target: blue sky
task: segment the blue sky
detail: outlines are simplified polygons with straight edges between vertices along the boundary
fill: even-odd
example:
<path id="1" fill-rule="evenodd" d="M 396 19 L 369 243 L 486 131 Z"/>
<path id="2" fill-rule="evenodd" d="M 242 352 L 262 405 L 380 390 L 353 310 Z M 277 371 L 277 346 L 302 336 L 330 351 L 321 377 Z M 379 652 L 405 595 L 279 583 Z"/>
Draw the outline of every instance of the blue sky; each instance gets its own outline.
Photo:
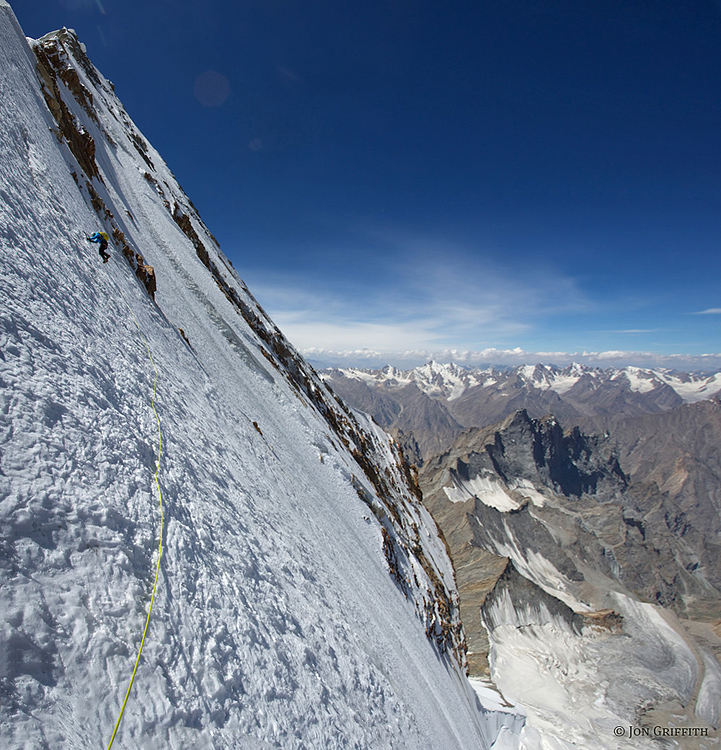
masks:
<path id="1" fill-rule="evenodd" d="M 250 288 L 286 334 L 316 362 L 414 365 L 430 358 L 470 363 L 535 361 L 651 364 L 702 369 L 721 368 L 721 2 L 714 0 L 488 0 L 473 2 L 409 0 L 238 0 L 234 2 L 168 0 L 10 0 L 26 35 L 36 37 L 64 25 L 76 29 L 92 60 L 113 82 L 129 113 L 170 166 Z"/>

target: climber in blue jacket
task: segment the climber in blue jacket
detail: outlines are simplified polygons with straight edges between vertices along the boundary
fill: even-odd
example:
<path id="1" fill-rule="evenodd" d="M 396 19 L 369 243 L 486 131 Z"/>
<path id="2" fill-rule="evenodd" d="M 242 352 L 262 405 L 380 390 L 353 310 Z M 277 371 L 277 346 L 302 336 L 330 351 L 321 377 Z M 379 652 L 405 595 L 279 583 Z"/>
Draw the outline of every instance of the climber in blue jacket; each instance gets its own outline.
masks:
<path id="1" fill-rule="evenodd" d="M 95 232 L 94 234 L 87 238 L 88 241 L 99 244 L 99 253 L 102 258 L 104 263 L 108 262 L 110 255 L 106 251 L 108 247 L 109 237 L 107 233 L 103 232 Z"/>

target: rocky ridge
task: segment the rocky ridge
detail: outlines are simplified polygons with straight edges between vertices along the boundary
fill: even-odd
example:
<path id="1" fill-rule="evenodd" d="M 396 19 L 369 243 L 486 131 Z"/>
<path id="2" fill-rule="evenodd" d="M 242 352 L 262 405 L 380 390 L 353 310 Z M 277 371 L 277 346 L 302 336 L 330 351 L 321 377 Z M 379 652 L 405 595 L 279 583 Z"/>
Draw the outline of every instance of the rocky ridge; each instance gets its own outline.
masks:
<path id="1" fill-rule="evenodd" d="M 374 492 L 369 494 L 356 479 L 359 495 L 384 527 L 384 548 L 391 572 L 407 596 L 414 597 L 412 581 L 418 581 L 419 572 L 430 584 L 416 605 L 430 637 L 462 665 L 465 657 L 453 599 L 440 582 L 439 572 L 422 551 L 418 530 L 423 521 L 419 518 L 418 492 L 402 453 L 384 437 L 363 430 L 352 412 L 328 390 L 258 304 L 225 257 L 188 198 L 162 174 L 162 162 L 124 112 L 111 87 L 96 70 L 74 32 L 66 28 L 47 35 L 31 45 L 38 61 L 38 72 L 47 104 L 58 125 L 57 137 L 69 147 L 80 168 L 72 174 L 80 189 L 86 189 L 89 201 L 99 220 L 108 230 L 153 300 L 157 288 L 154 268 L 146 264 L 141 254 L 131 249 L 124 233 L 100 193 L 107 193 L 107 184 L 95 160 L 109 148 L 117 151 L 125 135 L 125 149 L 133 148 L 150 170 L 142 176 L 156 192 L 172 218 L 192 244 L 198 256 L 220 290 L 263 343 L 262 354 L 312 408 L 318 410 L 339 442 L 352 452 Z M 112 136 L 101 123 L 110 115 L 120 127 Z M 63 90 L 73 96 L 70 107 L 63 97 Z M 79 118 L 78 106 L 90 121 L 85 123 Z M 91 123 L 98 129 L 94 138 L 91 132 Z"/>

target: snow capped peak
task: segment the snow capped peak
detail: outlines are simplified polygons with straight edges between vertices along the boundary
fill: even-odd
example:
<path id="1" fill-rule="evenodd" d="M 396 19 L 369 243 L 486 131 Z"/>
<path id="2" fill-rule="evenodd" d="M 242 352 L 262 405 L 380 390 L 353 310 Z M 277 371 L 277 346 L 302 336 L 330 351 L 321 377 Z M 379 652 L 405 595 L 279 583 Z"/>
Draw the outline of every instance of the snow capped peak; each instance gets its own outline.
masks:
<path id="1" fill-rule="evenodd" d="M 542 390 L 561 390 L 568 389 L 579 379 L 573 375 L 567 376 L 556 369 L 550 366 L 539 363 L 535 365 L 526 365 L 516 368 L 517 377 L 523 382 L 535 388 Z"/>
<path id="2" fill-rule="evenodd" d="M 519 375 L 529 381 L 536 381 L 543 380 L 547 373 L 546 367 L 540 363 L 535 365 L 527 365 L 521 366 L 518 370 Z"/>
<path id="3" fill-rule="evenodd" d="M 475 379 L 468 376 L 468 372 L 454 363 L 442 364 L 431 361 L 426 365 L 416 368 L 411 371 L 410 379 L 422 390 L 430 395 L 438 395 L 452 400 L 459 397 L 471 384 L 475 384 Z"/>
<path id="4" fill-rule="evenodd" d="M 661 384 L 661 382 L 653 371 L 644 370 L 638 367 L 628 366 L 616 372 L 611 376 L 611 380 L 626 380 L 631 390 L 640 393 L 646 393 L 653 390 Z"/>
<path id="5" fill-rule="evenodd" d="M 665 386 L 672 388 L 685 402 L 691 403 L 711 397 L 721 390 L 721 373 L 712 374 L 704 373 L 679 373 L 660 368 L 653 370 L 630 366 L 611 372 L 610 379 L 615 381 L 622 380 L 628 383 L 630 389 L 640 393 L 647 393 L 655 389 Z"/>
<path id="6" fill-rule="evenodd" d="M 710 375 L 706 374 L 694 375 L 683 375 L 659 374 L 660 377 L 669 385 L 687 402 L 691 403 L 706 399 L 718 394 L 721 389 L 721 373 L 717 373 Z"/>
<path id="7" fill-rule="evenodd" d="M 582 381 L 590 388 L 597 388 L 605 383 L 614 383 L 640 394 L 646 394 L 664 387 L 669 387 L 685 402 L 689 403 L 709 398 L 721 391 L 721 373 L 677 373 L 662 369 L 653 370 L 632 366 L 615 369 L 602 369 L 577 363 L 561 368 L 548 364 L 522 365 L 509 370 L 497 369 L 466 368 L 453 363 L 430 362 L 405 372 L 389 365 L 380 370 L 343 369 L 326 371 L 324 377 L 329 377 L 330 372 L 340 373 L 345 377 L 363 381 L 370 385 L 382 384 L 391 388 L 404 388 L 413 383 L 430 397 L 455 400 L 473 387 L 497 388 L 516 380 L 525 387 L 557 394 L 563 397 Z"/>
<path id="8" fill-rule="evenodd" d="M 371 386 L 381 386 L 391 388 L 404 388 L 412 384 L 428 395 L 454 400 L 461 396 L 466 390 L 479 384 L 488 372 L 479 370 L 469 370 L 454 363 L 439 363 L 431 361 L 426 364 L 410 370 L 400 370 L 390 365 L 377 370 L 354 368 L 332 369 L 325 370 L 322 375 L 327 379 L 335 375 L 363 382 Z"/>

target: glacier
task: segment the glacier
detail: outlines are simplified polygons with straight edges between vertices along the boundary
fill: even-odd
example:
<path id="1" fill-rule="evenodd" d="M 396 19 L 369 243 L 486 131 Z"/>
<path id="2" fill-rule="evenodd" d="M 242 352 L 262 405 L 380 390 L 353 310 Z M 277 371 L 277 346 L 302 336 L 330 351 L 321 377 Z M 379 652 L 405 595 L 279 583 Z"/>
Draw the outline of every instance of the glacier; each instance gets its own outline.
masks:
<path id="1" fill-rule="evenodd" d="M 141 748 L 469 748 L 518 747 L 524 721 L 518 714 L 482 708 L 464 672 L 463 639 L 451 564 L 435 524 L 418 499 L 415 481 L 395 442 L 368 419 L 339 403 L 269 319 L 220 249 L 164 162 L 126 113 L 111 84 L 94 68 L 72 29 L 27 41 L 7 1 L 0 0 L 0 539 L 0 745 L 5 749 L 107 746 L 121 711 L 149 611 L 160 550 L 159 578 L 143 652 L 113 746 Z M 84 235 L 100 230 L 111 235 L 111 260 L 105 265 Z"/>

